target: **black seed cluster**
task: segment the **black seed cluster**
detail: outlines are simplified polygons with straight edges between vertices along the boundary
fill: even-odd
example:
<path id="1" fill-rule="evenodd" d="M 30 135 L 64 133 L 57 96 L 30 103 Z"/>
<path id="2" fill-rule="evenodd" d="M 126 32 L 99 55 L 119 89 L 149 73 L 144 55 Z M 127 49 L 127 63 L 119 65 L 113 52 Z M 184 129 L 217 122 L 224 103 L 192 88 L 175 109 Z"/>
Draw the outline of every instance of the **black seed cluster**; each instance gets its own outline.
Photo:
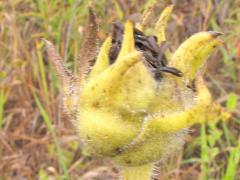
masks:
<path id="1" fill-rule="evenodd" d="M 167 66 L 167 63 L 165 53 L 168 48 L 168 43 L 164 42 L 159 45 L 157 42 L 158 40 L 156 36 L 146 36 L 143 32 L 136 28 L 134 28 L 134 32 L 135 48 L 143 53 L 146 63 L 154 74 L 155 78 L 158 80 L 162 77 L 162 73 L 170 73 L 176 76 L 182 77 L 182 72 L 175 68 Z M 109 55 L 110 61 L 110 63 L 114 63 L 120 51 L 123 38 L 124 28 L 122 24 L 120 23 L 115 23 L 113 24 L 112 37 L 112 44 Z"/>

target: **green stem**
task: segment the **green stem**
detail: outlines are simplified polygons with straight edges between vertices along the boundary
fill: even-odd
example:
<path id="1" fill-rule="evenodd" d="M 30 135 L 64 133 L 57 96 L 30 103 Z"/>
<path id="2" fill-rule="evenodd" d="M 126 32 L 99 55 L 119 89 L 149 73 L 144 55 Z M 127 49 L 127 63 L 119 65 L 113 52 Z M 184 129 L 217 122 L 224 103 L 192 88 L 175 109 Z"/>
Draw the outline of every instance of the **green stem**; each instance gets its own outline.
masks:
<path id="1" fill-rule="evenodd" d="M 152 164 L 148 164 L 148 165 L 133 167 L 123 167 L 123 180 L 150 180 L 151 178 L 153 166 Z"/>

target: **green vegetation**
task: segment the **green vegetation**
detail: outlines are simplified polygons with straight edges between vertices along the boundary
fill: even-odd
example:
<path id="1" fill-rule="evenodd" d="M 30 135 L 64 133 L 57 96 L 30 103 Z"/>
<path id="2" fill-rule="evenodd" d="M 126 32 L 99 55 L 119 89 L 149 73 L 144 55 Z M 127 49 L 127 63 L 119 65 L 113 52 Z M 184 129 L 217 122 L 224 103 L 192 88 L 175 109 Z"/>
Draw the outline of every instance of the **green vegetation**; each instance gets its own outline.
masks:
<path id="1" fill-rule="evenodd" d="M 0 2 L 0 179 L 12 179 L 17 177 L 38 178 L 42 180 L 51 178 L 58 179 L 76 179 L 88 172 L 94 171 L 97 167 L 110 164 L 91 156 L 88 152 L 82 150 L 74 129 L 61 107 L 61 94 L 59 94 L 55 71 L 48 61 L 42 39 L 48 39 L 56 45 L 68 68 L 76 71 L 77 64 L 76 60 L 78 55 L 82 37 L 82 32 L 86 22 L 88 1 L 68 0 L 63 1 L 57 0 L 7 0 Z M 187 139 L 185 148 L 160 164 L 161 172 L 158 177 L 164 179 L 213 179 L 231 180 L 240 177 L 240 55 L 240 3 L 236 0 L 220 1 L 193 1 L 189 2 L 184 0 L 180 3 L 176 2 L 173 13 L 170 19 L 167 36 L 173 50 L 177 48 L 180 43 L 193 33 L 204 30 L 214 30 L 224 32 L 224 45 L 220 48 L 210 57 L 205 78 L 215 100 L 232 112 L 232 117 L 228 122 L 220 121 L 190 128 L 190 135 Z M 111 28 L 111 23 L 117 20 L 123 20 L 135 13 L 142 13 L 146 6 L 156 1 L 145 0 L 117 1 L 96 0 L 92 2 L 99 21 L 99 45 L 103 42 Z M 158 2 L 155 8 L 155 20 L 165 6 L 171 4 L 171 0 Z M 108 172 L 115 176 L 114 171 Z M 99 176 L 104 176 L 98 170 Z"/>

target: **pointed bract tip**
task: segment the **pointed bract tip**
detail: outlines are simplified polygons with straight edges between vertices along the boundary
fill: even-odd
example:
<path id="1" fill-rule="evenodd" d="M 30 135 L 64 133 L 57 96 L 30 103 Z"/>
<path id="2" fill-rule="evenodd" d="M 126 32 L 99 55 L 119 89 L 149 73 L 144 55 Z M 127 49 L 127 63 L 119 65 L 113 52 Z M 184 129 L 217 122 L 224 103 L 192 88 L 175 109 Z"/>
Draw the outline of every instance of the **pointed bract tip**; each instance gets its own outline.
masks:
<path id="1" fill-rule="evenodd" d="M 95 24 L 96 24 L 96 16 L 93 9 L 93 5 L 89 5 L 88 8 L 88 14 L 89 22 Z"/>
<path id="2" fill-rule="evenodd" d="M 169 8 L 173 9 L 174 8 L 174 4 L 172 4 L 168 6 Z"/>
<path id="3" fill-rule="evenodd" d="M 134 22 L 130 19 L 128 19 L 125 23 L 125 25 L 129 24 L 129 25 L 133 26 Z"/>
<path id="4" fill-rule="evenodd" d="M 93 1 L 90 0 L 88 4 L 88 9 L 91 10 L 92 10 L 93 6 L 94 6 Z"/>
<path id="5" fill-rule="evenodd" d="M 44 38 L 41 39 L 47 47 L 52 46 L 54 45 L 51 43 L 51 42 Z"/>
<path id="6" fill-rule="evenodd" d="M 212 37 L 216 38 L 217 37 L 224 34 L 225 33 L 214 31 L 208 31 L 209 34 L 213 36 Z"/>

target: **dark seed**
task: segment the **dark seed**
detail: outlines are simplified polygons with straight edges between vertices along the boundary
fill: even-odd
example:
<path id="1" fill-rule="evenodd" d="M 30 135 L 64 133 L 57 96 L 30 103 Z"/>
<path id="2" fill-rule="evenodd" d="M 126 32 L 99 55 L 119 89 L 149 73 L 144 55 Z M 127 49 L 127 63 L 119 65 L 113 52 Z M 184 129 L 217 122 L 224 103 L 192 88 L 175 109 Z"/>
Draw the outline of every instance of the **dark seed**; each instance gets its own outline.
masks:
<path id="1" fill-rule="evenodd" d="M 143 32 L 136 28 L 134 28 L 134 32 L 135 46 L 136 49 L 142 52 L 145 59 L 145 63 L 151 70 L 154 74 L 154 78 L 158 80 L 162 78 L 162 73 L 169 73 L 179 77 L 183 76 L 182 72 L 177 69 L 172 67 L 168 67 L 167 64 L 165 53 L 166 51 L 169 47 L 169 43 L 165 42 L 164 42 L 159 45 L 157 42 L 158 40 L 156 36 L 146 36 Z M 118 22 L 113 24 L 112 37 L 112 47 L 111 45 L 109 56 L 111 65 L 113 63 L 114 63 L 120 51 L 123 38 L 124 28 L 122 24 Z"/>
<path id="2" fill-rule="evenodd" d="M 179 77 L 183 76 L 182 72 L 176 69 L 176 68 L 164 66 L 162 67 L 161 68 L 160 66 L 159 71 L 164 72 L 170 73 L 175 75 Z"/>

